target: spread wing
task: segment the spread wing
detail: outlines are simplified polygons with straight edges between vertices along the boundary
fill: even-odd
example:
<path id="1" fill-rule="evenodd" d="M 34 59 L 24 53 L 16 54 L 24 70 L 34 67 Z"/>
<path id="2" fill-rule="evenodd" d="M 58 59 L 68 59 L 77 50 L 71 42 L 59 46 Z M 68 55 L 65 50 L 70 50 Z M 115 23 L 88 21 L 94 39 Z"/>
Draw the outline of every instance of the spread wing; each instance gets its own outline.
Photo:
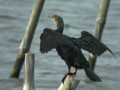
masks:
<path id="1" fill-rule="evenodd" d="M 112 54 L 114 53 L 104 44 L 98 40 L 92 35 L 89 33 L 85 31 L 84 31 L 82 32 L 81 33 L 81 37 L 77 40 L 77 44 L 79 44 L 79 48 L 80 47 L 94 54 L 99 56 L 100 55 L 106 51 L 107 50 Z"/>
<path id="2" fill-rule="evenodd" d="M 75 47 L 74 44 L 70 38 L 64 35 L 62 35 L 62 34 L 48 29 L 44 29 L 43 33 L 41 34 L 40 39 L 41 40 L 40 43 L 40 51 L 41 53 L 45 53 L 51 50 L 52 49 L 53 49 L 59 46 L 65 46 L 73 48 Z"/>

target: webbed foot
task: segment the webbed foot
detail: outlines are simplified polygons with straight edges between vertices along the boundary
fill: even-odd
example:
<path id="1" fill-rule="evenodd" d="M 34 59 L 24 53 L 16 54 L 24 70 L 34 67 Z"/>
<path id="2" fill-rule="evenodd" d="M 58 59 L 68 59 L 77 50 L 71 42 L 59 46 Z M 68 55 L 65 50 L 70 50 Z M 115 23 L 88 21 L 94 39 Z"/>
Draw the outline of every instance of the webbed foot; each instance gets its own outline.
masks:
<path id="1" fill-rule="evenodd" d="M 76 75 L 76 73 L 69 73 L 65 74 L 65 75 L 62 79 L 63 84 L 64 82 L 64 81 L 68 75 Z"/>

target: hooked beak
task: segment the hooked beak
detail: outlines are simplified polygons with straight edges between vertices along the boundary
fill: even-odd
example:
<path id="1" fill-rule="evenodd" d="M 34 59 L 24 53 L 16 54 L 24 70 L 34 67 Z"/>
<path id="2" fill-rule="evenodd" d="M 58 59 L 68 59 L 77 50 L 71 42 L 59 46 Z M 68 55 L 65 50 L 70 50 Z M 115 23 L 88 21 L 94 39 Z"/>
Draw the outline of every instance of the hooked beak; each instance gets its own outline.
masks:
<path id="1" fill-rule="evenodd" d="M 56 22 L 55 18 L 51 17 L 53 16 L 48 16 L 55 25 L 56 23 Z"/>

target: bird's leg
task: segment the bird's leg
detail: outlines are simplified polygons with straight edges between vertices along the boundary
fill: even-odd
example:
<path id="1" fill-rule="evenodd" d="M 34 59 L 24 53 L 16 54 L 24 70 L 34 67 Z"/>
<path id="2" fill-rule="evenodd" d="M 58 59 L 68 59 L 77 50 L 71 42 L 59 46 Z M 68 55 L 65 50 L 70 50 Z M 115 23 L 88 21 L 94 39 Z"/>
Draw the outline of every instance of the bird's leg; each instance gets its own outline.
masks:
<path id="1" fill-rule="evenodd" d="M 68 66 L 67 71 L 67 75 L 73 75 L 73 73 L 71 73 L 71 67 Z"/>
<path id="2" fill-rule="evenodd" d="M 71 72 L 71 67 L 68 67 L 67 69 L 67 73 L 71 73 L 70 70 Z"/>
<path id="3" fill-rule="evenodd" d="M 77 68 L 74 68 L 73 74 L 76 74 L 77 72 Z"/>
<path id="4" fill-rule="evenodd" d="M 62 79 L 63 84 L 65 79 L 66 79 L 67 75 L 72 75 L 71 71 L 71 67 L 69 65 L 67 69 L 67 74 L 65 74 L 65 75 Z"/>

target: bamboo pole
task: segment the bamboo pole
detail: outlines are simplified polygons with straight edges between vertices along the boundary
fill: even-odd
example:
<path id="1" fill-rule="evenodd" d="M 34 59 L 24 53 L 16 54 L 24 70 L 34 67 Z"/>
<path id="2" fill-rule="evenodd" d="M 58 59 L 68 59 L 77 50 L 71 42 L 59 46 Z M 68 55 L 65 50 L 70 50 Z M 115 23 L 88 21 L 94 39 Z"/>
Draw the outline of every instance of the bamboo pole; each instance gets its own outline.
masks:
<path id="1" fill-rule="evenodd" d="M 76 75 L 67 75 L 67 76 L 64 81 L 64 83 L 62 82 L 58 89 L 59 90 L 75 90 L 77 87 L 80 81 L 80 79 L 79 81 L 76 77 Z"/>
<path id="2" fill-rule="evenodd" d="M 26 53 L 25 56 L 25 63 L 24 76 L 24 83 L 23 90 L 35 90 L 34 79 L 34 54 L 28 53 Z"/>
<path id="3" fill-rule="evenodd" d="M 98 40 L 101 40 L 102 35 L 104 27 L 106 23 L 107 15 L 110 3 L 111 0 L 101 0 L 101 1 L 99 9 L 98 16 L 96 20 L 95 30 L 94 35 Z M 91 66 L 91 69 L 94 71 L 97 59 L 97 56 L 95 56 L 91 53 L 89 56 L 89 62 Z"/>
<path id="4" fill-rule="evenodd" d="M 16 59 L 16 61 L 12 71 L 10 77 L 14 78 L 18 78 L 19 76 L 20 71 L 22 67 L 23 61 L 24 63 L 25 53 L 28 52 L 31 46 L 32 41 L 36 27 L 38 23 L 39 18 L 44 4 L 45 0 L 35 0 L 35 4 L 33 10 L 32 11 L 32 15 L 31 16 L 28 24 L 26 30 L 24 37 L 20 45 Z"/>

